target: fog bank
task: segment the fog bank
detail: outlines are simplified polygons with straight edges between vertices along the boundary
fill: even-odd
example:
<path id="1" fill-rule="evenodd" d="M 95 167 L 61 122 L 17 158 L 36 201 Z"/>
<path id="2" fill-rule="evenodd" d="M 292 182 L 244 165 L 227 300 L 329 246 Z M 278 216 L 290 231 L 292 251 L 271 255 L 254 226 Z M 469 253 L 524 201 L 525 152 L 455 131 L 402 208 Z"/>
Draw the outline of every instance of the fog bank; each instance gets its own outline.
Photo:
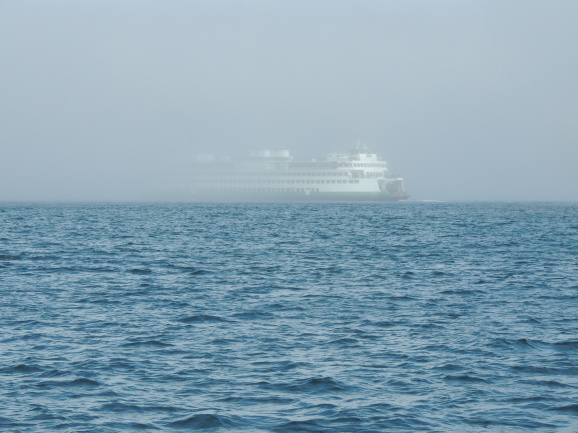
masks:
<path id="1" fill-rule="evenodd" d="M 575 47 L 578 36 L 578 3 L 574 1 L 375 1 L 263 2 L 259 1 L 79 2 L 71 1 L 0 1 L 0 200 L 140 200 L 154 173 L 174 160 L 208 152 L 239 158 L 259 147 L 288 148 L 296 158 L 323 158 L 328 152 L 348 149 L 356 137 L 385 157 L 393 171 L 404 174 L 406 191 L 415 199 L 458 200 L 578 200 L 578 81 L 578 60 Z"/>

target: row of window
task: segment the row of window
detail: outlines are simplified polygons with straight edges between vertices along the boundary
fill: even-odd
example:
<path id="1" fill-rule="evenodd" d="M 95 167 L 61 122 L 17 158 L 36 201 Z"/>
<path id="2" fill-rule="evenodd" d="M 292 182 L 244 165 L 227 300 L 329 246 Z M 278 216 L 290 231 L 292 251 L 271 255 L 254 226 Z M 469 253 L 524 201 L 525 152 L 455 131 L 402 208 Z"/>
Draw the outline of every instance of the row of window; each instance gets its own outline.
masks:
<path id="1" fill-rule="evenodd" d="M 277 184 L 348 184 L 359 183 L 359 179 L 339 180 L 285 180 L 281 179 L 275 180 L 263 180 L 241 179 L 232 180 L 222 179 L 197 179 L 194 183 L 208 183 L 212 184 L 221 183 L 228 184 L 232 183 L 239 184 L 251 184 L 255 183 L 262 184 L 267 183 L 272 184 L 276 183 Z"/>
<path id="2" fill-rule="evenodd" d="M 383 163 L 360 163 L 354 162 L 356 163 L 340 163 L 339 162 L 338 167 L 349 168 L 381 168 L 385 169 L 387 164 Z"/>
<path id="3" fill-rule="evenodd" d="M 303 169 L 311 169 L 315 168 L 322 169 L 330 169 L 335 168 L 335 163 L 333 162 L 322 162 L 319 161 L 315 162 L 292 162 L 290 166 L 294 169 L 296 168 Z"/>
<path id="4" fill-rule="evenodd" d="M 337 163 L 337 167 L 346 168 L 360 167 L 371 168 L 386 168 L 386 162 L 347 162 L 345 163 Z M 290 165 L 294 168 L 301 168 L 299 169 L 308 168 L 328 168 L 335 167 L 333 163 L 313 162 L 295 162 Z"/>
<path id="5" fill-rule="evenodd" d="M 204 175 L 223 176 L 232 175 L 236 177 L 249 176 L 281 177 L 288 177 L 305 176 L 309 177 L 313 176 L 318 177 L 345 177 L 349 175 L 349 172 L 345 171 L 321 172 L 292 172 L 294 171 L 284 172 L 273 171 L 267 172 L 237 172 L 231 173 L 229 172 L 225 173 L 217 171 L 204 173 L 202 174 Z"/>
<path id="6" fill-rule="evenodd" d="M 193 189 L 198 192 L 303 192 L 319 192 L 319 188 L 241 188 L 236 188 L 232 187 L 228 188 L 208 187 L 198 187 Z"/>

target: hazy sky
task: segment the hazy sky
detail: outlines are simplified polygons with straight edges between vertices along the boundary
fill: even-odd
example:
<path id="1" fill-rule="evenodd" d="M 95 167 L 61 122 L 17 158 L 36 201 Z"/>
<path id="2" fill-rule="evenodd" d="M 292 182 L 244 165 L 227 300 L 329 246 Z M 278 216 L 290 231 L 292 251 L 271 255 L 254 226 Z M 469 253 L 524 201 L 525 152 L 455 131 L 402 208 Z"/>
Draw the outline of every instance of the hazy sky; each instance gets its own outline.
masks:
<path id="1" fill-rule="evenodd" d="M 203 151 L 243 156 L 252 147 L 290 148 L 297 158 L 323 157 L 332 150 L 347 150 L 356 136 L 385 157 L 393 171 L 403 173 L 407 192 L 415 199 L 466 200 L 578 200 L 578 0 L 512 0 L 246 1 L 0 0 L 0 200 L 137 200 L 141 184 L 166 161 Z"/>

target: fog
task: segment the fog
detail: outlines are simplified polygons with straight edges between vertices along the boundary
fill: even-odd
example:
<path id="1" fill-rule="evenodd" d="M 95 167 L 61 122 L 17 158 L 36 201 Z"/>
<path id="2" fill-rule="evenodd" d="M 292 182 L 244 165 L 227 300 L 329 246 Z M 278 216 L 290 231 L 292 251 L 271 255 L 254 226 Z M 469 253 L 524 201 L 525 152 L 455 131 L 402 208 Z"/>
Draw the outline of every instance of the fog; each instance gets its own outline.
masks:
<path id="1" fill-rule="evenodd" d="M 323 158 L 328 152 L 348 149 L 357 137 L 386 159 L 391 169 L 404 175 L 406 191 L 416 200 L 578 200 L 578 3 L 574 0 L 545 1 L 499 0 L 309 1 L 40 1 L 0 0 L 0 201 L 57 200 L 141 200 L 147 185 L 165 164 L 202 152 L 243 157 L 252 147 L 288 148 L 296 158 Z"/>

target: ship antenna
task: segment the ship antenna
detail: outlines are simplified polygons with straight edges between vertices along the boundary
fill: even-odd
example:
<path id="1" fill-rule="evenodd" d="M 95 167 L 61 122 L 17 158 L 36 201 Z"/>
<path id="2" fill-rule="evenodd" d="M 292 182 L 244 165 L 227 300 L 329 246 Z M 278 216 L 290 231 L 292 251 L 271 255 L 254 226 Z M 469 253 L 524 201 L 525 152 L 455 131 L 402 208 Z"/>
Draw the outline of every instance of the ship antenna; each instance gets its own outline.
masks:
<path id="1" fill-rule="evenodd" d="M 354 141 L 356 151 L 358 152 L 356 153 L 366 153 L 367 151 L 367 146 L 358 139 L 356 138 Z"/>

